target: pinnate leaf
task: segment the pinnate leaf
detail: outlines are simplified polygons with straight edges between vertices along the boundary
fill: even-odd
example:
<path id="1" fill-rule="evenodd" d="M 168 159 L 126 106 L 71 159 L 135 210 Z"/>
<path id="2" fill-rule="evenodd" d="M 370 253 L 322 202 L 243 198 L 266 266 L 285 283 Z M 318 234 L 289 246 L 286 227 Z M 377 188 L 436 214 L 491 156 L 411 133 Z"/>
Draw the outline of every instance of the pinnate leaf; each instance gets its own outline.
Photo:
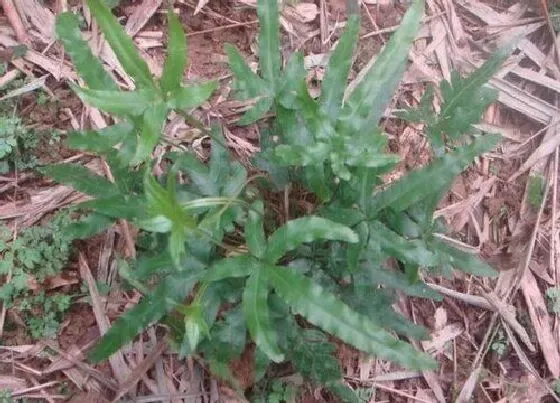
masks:
<path id="1" fill-rule="evenodd" d="M 330 333 L 361 350 L 398 363 L 410 369 L 426 369 L 436 366 L 432 358 L 425 354 L 415 350 L 410 344 L 397 340 L 389 333 L 371 321 L 366 317 L 357 313 L 333 295 L 325 291 L 322 287 L 303 276 L 292 270 L 280 267 L 271 267 L 269 274 L 270 283 L 278 293 L 292 308 L 295 312 L 305 317 L 309 322 Z"/>
<path id="2" fill-rule="evenodd" d="M 132 165 L 136 165 L 142 163 L 150 157 L 161 136 L 162 130 L 167 117 L 168 111 L 162 102 L 158 102 L 150 105 L 143 114 L 142 120 L 143 124 L 138 139 L 136 151 L 134 156 L 130 163 Z"/>
<path id="3" fill-rule="evenodd" d="M 109 228 L 115 221 L 114 219 L 104 215 L 96 213 L 91 213 L 78 220 L 74 221 L 65 227 L 65 235 L 71 239 L 87 239 Z"/>
<path id="4" fill-rule="evenodd" d="M 265 97 L 258 99 L 254 106 L 245 113 L 237 122 L 237 124 L 242 126 L 249 125 L 255 122 L 260 119 L 269 111 L 273 104 L 275 98 L 269 97 Z"/>
<path id="5" fill-rule="evenodd" d="M 268 281 L 268 268 L 259 265 L 254 268 L 253 272 L 246 283 L 243 295 L 243 309 L 246 319 L 248 329 L 253 339 L 261 350 L 266 353 L 269 358 L 276 362 L 283 362 L 284 356 L 277 344 L 276 335 L 275 331 L 272 327 L 269 315 L 269 309 L 267 300 L 269 288 Z"/>
<path id="6" fill-rule="evenodd" d="M 173 92 L 168 100 L 168 106 L 172 109 L 186 110 L 196 108 L 208 100 L 217 87 L 217 81 L 209 81 L 196 85 L 191 85 L 178 88 Z"/>
<path id="7" fill-rule="evenodd" d="M 254 259 L 247 255 L 241 255 L 239 256 L 229 257 L 218 261 L 211 266 L 205 274 L 203 278 L 203 282 L 216 282 L 227 278 L 246 277 L 250 275 L 255 269 L 255 265 L 256 263 Z"/>
<path id="8" fill-rule="evenodd" d="M 452 183 L 453 179 L 469 165 L 475 157 L 494 148 L 498 144 L 499 136 L 487 135 L 475 139 L 472 144 L 460 148 L 436 160 L 427 166 L 405 176 L 393 183 L 386 189 L 375 194 L 370 205 L 370 212 L 374 213 L 388 207 L 395 211 L 402 211 L 427 197 L 434 192 L 440 192 Z"/>
<path id="9" fill-rule="evenodd" d="M 116 145 L 123 141 L 126 137 L 133 133 L 134 127 L 127 121 L 109 126 L 100 130 L 90 130 L 74 132 L 69 135 L 67 142 L 70 147 L 79 150 L 98 153 L 104 153 L 110 150 Z"/>
<path id="10" fill-rule="evenodd" d="M 269 90 L 266 82 L 250 69 L 240 52 L 235 46 L 226 43 L 225 48 L 228 58 L 228 63 L 235 77 L 235 88 L 238 92 L 238 96 L 242 99 L 254 98 L 267 93 Z"/>
<path id="11" fill-rule="evenodd" d="M 102 0 L 87 0 L 88 6 L 105 37 L 124 69 L 135 81 L 136 85 L 140 88 L 148 88 L 155 89 L 151 73 L 145 61 L 139 55 L 134 43 L 131 38 L 125 31 Z"/>
<path id="12" fill-rule="evenodd" d="M 322 240 L 340 241 L 344 242 L 355 243 L 359 241 L 358 235 L 349 228 L 341 224 L 319 217 L 310 216 L 293 220 L 290 221 L 273 233 L 268 239 L 268 246 L 265 257 L 268 262 L 275 263 L 287 252 L 296 248 L 304 243 Z"/>
<path id="13" fill-rule="evenodd" d="M 382 116 L 400 81 L 405 70 L 409 50 L 419 28 L 420 22 L 424 12 L 424 0 L 414 0 L 398 28 L 361 81 L 350 94 L 345 105 L 341 118 L 343 125 L 354 130 L 366 129 L 372 125 L 376 125 Z"/>
<path id="14" fill-rule="evenodd" d="M 58 15 L 56 22 L 56 32 L 58 37 L 62 42 L 66 51 L 70 56 L 73 64 L 90 89 L 112 91 L 117 91 L 118 87 L 99 61 L 92 53 L 86 41 L 82 39 L 80 30 L 78 17 L 74 13 L 65 12 Z"/>
<path id="15" fill-rule="evenodd" d="M 334 51 L 330 56 L 326 74 L 322 82 L 320 102 L 323 113 L 327 116 L 334 122 L 338 117 L 341 107 L 348 76 L 352 63 L 352 58 L 357 42 L 358 34 L 360 26 L 360 17 L 356 14 L 352 14 L 347 21 L 344 32 L 337 45 Z"/>
<path id="16" fill-rule="evenodd" d="M 503 48 L 498 51 L 479 68 L 463 79 L 456 71 L 452 72 L 450 83 L 442 82 L 441 86 L 443 98 L 441 110 L 433 124 L 428 124 L 427 133 L 434 146 L 439 142 L 443 145 L 443 136 L 447 135 L 451 140 L 458 140 L 462 135 L 470 130 L 472 125 L 478 123 L 484 110 L 496 99 L 497 94 L 495 90 L 485 86 L 509 56 L 509 48 Z"/>
<path id="17" fill-rule="evenodd" d="M 266 1 L 259 1 L 257 5 L 257 11 L 260 25 L 259 36 L 259 65 L 261 73 L 263 77 L 271 87 L 275 90 L 280 77 L 281 57 L 280 51 L 279 20 L 278 0 L 268 0 Z"/>
<path id="18" fill-rule="evenodd" d="M 100 341 L 94 348 L 90 355 L 90 359 L 96 363 L 109 357 L 125 345 L 133 340 L 135 336 L 152 323 L 157 321 L 182 303 L 197 281 L 200 273 L 191 273 L 181 273 L 165 277 L 159 285 L 142 299 L 138 304 L 122 315 L 102 337 Z"/>
<path id="19" fill-rule="evenodd" d="M 252 205 L 248 212 L 247 222 L 245 228 L 245 234 L 246 240 L 250 253 L 257 258 L 262 258 L 265 254 L 267 245 L 263 225 L 264 207 L 262 201 L 255 201 Z"/>
<path id="20" fill-rule="evenodd" d="M 181 22 L 171 8 L 168 11 L 168 33 L 167 56 L 164 65 L 160 84 L 162 91 L 166 94 L 174 91 L 180 88 L 186 64 L 187 47 L 185 35 Z"/>
<path id="21" fill-rule="evenodd" d="M 478 276 L 496 277 L 497 273 L 493 268 L 476 256 L 453 247 L 442 241 L 434 241 L 433 245 L 435 249 L 441 256 L 443 262 L 457 269 L 470 274 Z"/>
<path id="22" fill-rule="evenodd" d="M 374 221 L 370 223 L 370 237 L 371 241 L 378 244 L 382 250 L 389 255 L 397 258 L 402 261 L 427 267 L 437 265 L 437 256 L 427 248 L 427 245 L 420 240 L 408 240 L 402 237 L 397 233 L 391 230 L 379 221 Z"/>
<path id="23" fill-rule="evenodd" d="M 103 177 L 95 174 L 90 170 L 82 165 L 72 164 L 56 164 L 42 167 L 39 169 L 41 173 L 52 178 L 58 182 L 72 186 L 76 190 L 92 196 L 100 197 L 100 198 L 113 196 L 119 193 L 116 186 Z"/>
<path id="24" fill-rule="evenodd" d="M 81 100 L 89 105 L 117 116 L 140 116 L 155 100 L 153 91 L 145 90 L 130 92 L 99 90 L 94 90 L 73 85 L 72 87 Z"/>

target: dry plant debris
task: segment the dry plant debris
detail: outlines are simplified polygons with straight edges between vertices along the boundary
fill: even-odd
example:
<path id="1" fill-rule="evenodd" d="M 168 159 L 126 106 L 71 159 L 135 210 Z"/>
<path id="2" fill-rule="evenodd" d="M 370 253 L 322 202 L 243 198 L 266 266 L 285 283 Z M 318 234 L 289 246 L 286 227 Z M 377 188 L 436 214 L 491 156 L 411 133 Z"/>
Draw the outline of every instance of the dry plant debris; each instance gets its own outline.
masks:
<path id="1" fill-rule="evenodd" d="M 428 281 L 447 298 L 436 306 L 416 301 L 402 301 L 402 308 L 412 319 L 432 327 L 432 340 L 421 347 L 441 359 L 441 369 L 435 372 L 413 373 L 396 372 L 385 362 L 348 353 L 343 357 L 348 383 L 376 390 L 371 399 L 432 402 L 449 400 L 455 390 L 457 401 L 525 401 L 546 395 L 559 401 L 551 389 L 552 381 L 560 376 L 560 312 L 550 311 L 547 290 L 560 287 L 560 228 L 558 220 L 558 175 L 560 66 L 557 51 L 560 38 L 551 25 L 549 9 L 554 9 L 547 1 L 429 0 L 422 30 L 409 57 L 409 66 L 401 92 L 385 116 L 390 117 L 400 107 L 418 103 L 426 85 L 448 79 L 454 67 L 465 74 L 481 64 L 489 51 L 515 39 L 516 52 L 490 84 L 499 91 L 499 102 L 487 112 L 481 130 L 497 131 L 506 138 L 500 154 L 482 160 L 459 180 L 436 212 L 450 223 L 457 243 L 480 252 L 502 270 L 496 283 L 461 276 L 451 283 L 434 277 Z M 138 401 L 190 401 L 200 395 L 200 401 L 217 401 L 232 393 L 214 381 L 208 389 L 206 371 L 194 357 L 181 364 L 159 344 L 154 331 L 112 359 L 110 370 L 86 365 L 83 353 L 93 340 L 62 347 L 52 344 L 0 346 L 0 389 L 11 389 L 14 397 L 35 397 L 49 401 L 59 400 L 55 387 L 63 378 L 85 393 L 81 399 L 102 401 L 108 389 L 120 397 L 127 393 Z M 0 45 L 3 51 L 24 43 L 28 48 L 22 57 L 9 60 L 10 70 L 0 78 L 1 83 L 13 81 L 17 71 L 45 82 L 77 82 L 77 76 L 63 56 L 52 31 L 56 13 L 69 9 L 83 14 L 88 29 L 84 36 L 122 86 L 132 88 L 134 84 L 104 41 L 82 2 L 19 0 L 2 0 L 4 16 L 0 16 Z M 174 4 L 189 32 L 192 64 L 188 77 L 222 79 L 221 94 L 202 110 L 202 120 L 215 116 L 238 117 L 249 106 L 228 99 L 229 87 L 222 48 L 223 41 L 234 41 L 251 57 L 255 34 L 255 1 L 216 2 L 183 0 Z M 333 47 L 345 19 L 341 0 L 321 0 L 318 7 L 314 2 L 301 2 L 285 7 L 281 23 L 286 33 L 284 47 L 303 49 L 309 64 L 310 85 L 322 78 L 324 62 L 316 62 Z M 0 177 L 2 193 L 0 217 L 16 229 L 34 224 L 44 215 L 84 198 L 67 187 L 39 182 L 33 177 Z M 161 0 L 145 0 L 118 6 L 117 11 L 126 21 L 125 30 L 134 38 L 154 75 L 161 74 L 165 33 L 161 16 L 165 10 Z M 355 64 L 366 69 L 388 35 L 396 29 L 403 8 L 390 1 L 363 1 L 362 49 L 366 49 Z M 93 301 L 95 322 L 101 332 L 123 305 L 135 304 L 135 296 L 116 293 L 101 298 L 84 253 L 95 261 L 96 253 L 84 245 L 78 264 L 82 279 L 87 283 Z M 425 142 L 415 126 L 406 126 L 389 118 L 386 126 L 405 162 L 402 169 L 409 169 L 427 161 Z M 196 130 L 178 118 L 166 127 L 175 147 L 190 147 L 204 153 L 202 140 Z M 228 144 L 241 155 L 256 151 L 255 126 L 242 130 L 232 127 L 227 134 Z M 73 120 L 78 126 L 104 127 L 106 116 L 85 105 Z M 538 175 L 544 178 L 545 189 L 537 210 L 528 204 L 529 177 Z M 114 269 L 114 247 L 124 251 L 124 245 L 108 241 L 98 265 L 107 273 Z M 510 346 L 503 356 L 492 350 L 500 328 L 506 330 L 503 342 Z M 99 161 L 90 160 L 86 166 L 110 176 Z M 23 201 L 9 198 L 14 189 L 28 195 Z M 123 225 L 116 229 L 122 240 L 130 237 Z M 508 386 L 514 383 L 526 384 L 525 390 Z M 88 161 L 87 156 L 75 155 L 71 159 Z M 52 362 L 46 369 L 41 363 Z"/>

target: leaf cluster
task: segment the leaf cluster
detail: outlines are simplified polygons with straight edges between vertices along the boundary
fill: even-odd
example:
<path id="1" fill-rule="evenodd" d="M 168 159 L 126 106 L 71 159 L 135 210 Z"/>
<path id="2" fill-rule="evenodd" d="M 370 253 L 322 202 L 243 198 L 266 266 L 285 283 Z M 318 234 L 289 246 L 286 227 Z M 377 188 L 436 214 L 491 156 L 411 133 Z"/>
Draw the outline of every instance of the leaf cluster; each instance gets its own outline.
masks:
<path id="1" fill-rule="evenodd" d="M 442 83 L 443 109 L 437 113 L 431 106 L 429 93 L 416 112 L 408 111 L 407 118 L 425 121 L 436 157 L 430 164 L 384 186 L 381 176 L 395 167 L 398 159 L 386 152 L 387 141 L 379 124 L 406 68 L 407 54 L 418 30 L 424 10 L 424 1 L 414 0 L 400 26 L 377 58 L 375 64 L 351 87 L 346 86 L 360 25 L 359 15 L 351 14 L 339 43 L 331 55 L 318 100 L 308 93 L 302 53 L 293 53 L 284 64 L 280 50 L 279 13 L 277 1 L 259 1 L 259 70 L 253 72 L 235 47 L 226 46 L 238 96 L 256 102 L 238 123 L 247 125 L 272 114 L 255 161 L 276 189 L 292 183 L 313 194 L 318 202 L 315 211 L 283 222 L 269 218 L 272 210 L 262 196 L 260 187 L 252 185 L 246 169 L 229 155 L 219 124 L 207 131 L 212 140 L 210 160 L 205 165 L 189 152 L 167 152 L 163 157 L 165 172 L 155 177 L 150 158 L 170 109 L 183 113 L 207 100 L 216 84 L 182 85 L 186 43 L 178 18 L 170 11 L 168 55 L 161 80 L 154 80 L 133 43 L 101 0 L 88 0 L 88 4 L 103 33 L 137 88 L 132 92 L 121 91 L 82 41 L 75 16 L 63 13 L 57 21 L 57 33 L 88 88 L 73 87 L 81 99 L 121 120 L 102 130 L 76 133 L 69 139 L 72 146 L 105 156 L 115 179 L 113 183 L 81 166 L 61 164 L 42 168 L 42 172 L 93 197 L 77 207 L 88 214 L 68 232 L 84 238 L 124 218 L 141 229 L 138 259 L 120 262 L 120 275 L 144 295 L 141 301 L 115 322 L 90 354 L 94 361 L 104 360 L 153 323 L 162 321 L 169 330 L 169 341 L 180 354 L 201 353 L 214 373 L 236 385 L 229 366 L 253 341 L 256 382 L 273 373 L 275 363 L 291 362 L 294 369 L 316 384 L 323 384 L 346 401 L 358 400 L 357 396 L 343 386 L 331 336 L 369 353 L 413 369 L 433 368 L 433 358 L 416 350 L 394 334 L 420 339 L 426 336 L 424 329 L 410 323 L 391 308 L 398 290 L 415 297 L 440 298 L 421 281 L 422 270 L 450 276 L 454 268 L 476 275 L 494 275 L 494 271 L 478 258 L 445 243 L 436 235 L 445 229 L 432 217 L 437 204 L 454 180 L 477 156 L 497 146 L 497 136 L 467 135 L 493 97 L 483 85 L 504 59 L 500 53 L 464 80 L 454 73 L 451 83 Z M 446 147 L 446 138 L 454 141 L 453 147 Z"/>
<path id="2" fill-rule="evenodd" d="M 38 162 L 33 153 L 39 142 L 37 133 L 25 127 L 20 117 L 5 114 L 0 114 L 0 173 L 6 173 L 13 169 L 21 170 L 35 167 Z"/>
<path id="3" fill-rule="evenodd" d="M 28 280 L 34 279 L 41 283 L 48 277 L 59 274 L 67 263 L 70 256 L 72 240 L 65 231 L 70 218 L 66 215 L 60 215 L 44 227 L 36 226 L 27 228 L 20 232 L 14 241 L 8 228 L 2 227 L 0 234 L 0 252 L 2 256 L 0 263 L 0 275 L 11 273 L 12 280 L 0 287 L 0 299 L 9 302 L 21 293 L 27 290 Z"/>
<path id="4" fill-rule="evenodd" d="M 71 223 L 68 214 L 61 214 L 44 227 L 36 226 L 25 228 L 13 239 L 11 234 L 6 227 L 0 228 L 0 274 L 5 280 L 9 274 L 12 280 L 0 286 L 0 298 L 3 303 L 13 306 L 22 312 L 27 324 L 30 335 L 35 339 L 54 337 L 57 333 L 64 313 L 70 306 L 70 296 L 62 294 L 46 295 L 43 291 L 33 296 L 30 286 L 33 282 L 42 283 L 46 279 L 61 273 L 68 263 L 71 254 L 72 238 L 66 230 Z"/>
<path id="5" fill-rule="evenodd" d="M 131 165 L 137 165 L 149 159 L 154 148 L 158 143 L 168 114 L 172 111 L 183 114 L 188 110 L 195 108 L 207 100 L 218 84 L 214 81 L 197 84 L 183 85 L 183 72 L 187 64 L 186 53 L 186 41 L 183 29 L 178 17 L 170 10 L 168 14 L 169 36 L 169 50 L 164 66 L 162 76 L 158 81 L 153 77 L 144 59 L 139 55 L 131 38 L 127 35 L 104 2 L 100 0 L 89 0 L 87 4 L 105 37 L 124 69 L 134 81 L 136 91 L 121 91 L 116 83 L 91 51 L 86 41 L 82 39 L 77 16 L 71 13 L 63 13 L 57 18 L 56 31 L 72 61 L 87 87 L 71 86 L 84 102 L 120 119 L 121 123 L 107 129 L 82 133 L 76 133 L 71 137 L 70 144 L 76 148 L 90 151 L 105 152 L 120 143 L 119 154 L 121 160 Z"/>
<path id="6" fill-rule="evenodd" d="M 71 305 L 71 296 L 63 294 L 46 295 L 43 289 L 39 294 L 22 298 L 16 307 L 22 312 L 27 325 L 29 333 L 33 339 L 38 340 L 56 338 L 64 315 Z"/>

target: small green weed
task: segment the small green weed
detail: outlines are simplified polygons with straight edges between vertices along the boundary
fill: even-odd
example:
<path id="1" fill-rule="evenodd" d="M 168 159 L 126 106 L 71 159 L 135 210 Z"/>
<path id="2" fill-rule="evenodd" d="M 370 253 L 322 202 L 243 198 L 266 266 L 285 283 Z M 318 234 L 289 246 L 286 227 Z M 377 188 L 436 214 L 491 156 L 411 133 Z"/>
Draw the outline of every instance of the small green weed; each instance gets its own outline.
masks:
<path id="1" fill-rule="evenodd" d="M 496 353 L 500 357 L 504 355 L 509 344 L 507 337 L 502 329 L 501 328 L 495 336 L 493 341 L 491 345 L 491 350 Z"/>
<path id="2" fill-rule="evenodd" d="M 387 153 L 387 138 L 378 124 L 405 71 L 409 50 L 417 34 L 424 7 L 424 1 L 414 0 L 398 29 L 357 86 L 346 88 L 360 25 L 360 16 L 351 13 L 338 45 L 330 57 L 319 100 L 309 95 L 302 53 L 293 53 L 284 65 L 280 48 L 278 3 L 273 0 L 258 0 L 259 32 L 259 72 L 254 74 L 235 47 L 226 47 L 238 97 L 257 100 L 238 124 L 250 124 L 272 112 L 274 117 L 263 122 L 270 130 L 261 130 L 261 152 L 253 159 L 267 178 L 257 183 L 228 152 L 219 122 L 208 129 L 188 113 L 210 97 L 217 83 L 183 84 L 186 42 L 179 18 L 168 12 L 169 42 L 162 78 L 156 81 L 130 39 L 102 0 L 88 0 L 88 7 L 125 70 L 136 82 L 135 92 L 121 92 L 81 38 L 78 17 L 64 12 L 58 18 L 56 31 L 87 87 L 72 87 L 83 101 L 119 118 L 119 123 L 101 130 L 73 134 L 68 141 L 73 147 L 104 156 L 115 178 L 114 184 L 79 165 L 64 164 L 42 167 L 42 172 L 93 197 L 77 207 L 88 213 L 79 224 L 82 236 L 103 230 L 120 218 L 130 221 L 141 230 L 138 259 L 121 263 L 121 275 L 144 295 L 141 301 L 118 319 L 91 352 L 92 361 L 105 360 L 153 323 L 162 321 L 169 330 L 169 342 L 182 356 L 201 352 L 213 373 L 239 387 L 228 365 L 242 354 L 248 343 L 255 343 L 254 364 L 257 382 L 267 376 L 276 363 L 290 362 L 293 369 L 312 383 L 322 385 L 346 401 L 361 401 L 355 393 L 344 386 L 333 337 L 368 353 L 412 369 L 434 368 L 435 361 L 394 334 L 423 339 L 427 332 L 391 309 L 398 291 L 420 298 L 442 298 L 421 281 L 422 270 L 450 277 L 456 268 L 475 275 L 495 275 L 495 271 L 476 257 L 452 247 L 435 234 L 445 230 L 433 217 L 438 201 L 475 157 L 494 148 L 500 138 L 475 132 L 472 128 L 496 94 L 485 85 L 509 54 L 502 49 L 480 68 L 464 79 L 455 72 L 439 89 L 443 96 L 441 112 L 434 111 L 431 102 L 437 91 L 428 90 L 419 108 L 402 113 L 407 120 L 424 122 L 435 156 L 431 164 L 383 187 L 382 176 L 394 168 L 399 158 Z M 151 155 L 161 138 L 162 127 L 172 109 L 213 139 L 208 164 L 202 164 L 191 152 L 169 152 L 162 157 L 165 172 L 155 177 Z M 276 222 L 264 219 L 278 215 L 262 197 L 263 189 L 282 189 L 290 183 L 316 196 L 315 212 Z M 285 384 L 268 389 L 274 398 L 283 399 L 288 391 Z"/>
<path id="3" fill-rule="evenodd" d="M 0 403 L 14 403 L 14 400 L 10 391 L 5 389 L 0 389 Z"/>
<path id="4" fill-rule="evenodd" d="M 71 295 L 58 294 L 47 296 L 43 290 L 37 295 L 33 296 L 29 296 L 22 298 L 18 305 L 19 310 L 23 313 L 30 335 L 35 339 L 50 339 L 56 337 L 64 314 L 70 308 L 71 302 Z"/>
<path id="5" fill-rule="evenodd" d="M 38 135 L 33 131 L 25 127 L 22 121 L 19 117 L 15 116 L 0 115 L 0 174 L 3 174 L 14 169 L 23 170 L 33 168 L 38 165 L 38 160 L 33 153 L 39 142 Z"/>
<path id="6" fill-rule="evenodd" d="M 554 379 L 556 380 L 552 381 L 551 386 L 552 390 L 554 391 L 557 396 L 560 396 L 560 379 Z"/>
<path id="7" fill-rule="evenodd" d="M 33 227 L 27 228 L 20 232 L 14 241 L 9 231 L 5 228 L 0 228 L 0 253 L 2 257 L 0 264 L 0 276 L 6 276 L 11 275 L 11 281 L 0 287 L 0 299 L 5 303 L 18 309 L 23 313 L 28 325 L 28 329 L 32 337 L 36 338 L 53 337 L 57 333 L 62 316 L 70 305 L 70 297 L 66 295 L 47 295 L 43 292 L 33 296 L 28 286 L 33 279 L 41 283 L 48 277 L 59 274 L 66 265 L 70 256 L 72 238 L 69 237 L 67 230 L 70 221 L 68 215 L 61 215 L 44 227 Z"/>
<path id="8" fill-rule="evenodd" d="M 542 204 L 544 193 L 545 183 L 544 176 L 537 174 L 529 176 L 528 190 L 527 200 L 530 206 L 534 209 L 538 210 Z"/>
<path id="9" fill-rule="evenodd" d="M 60 135 L 57 131 L 47 132 L 41 132 L 28 128 L 17 114 L 19 106 L 18 98 L 16 97 L 0 101 L 0 174 L 4 174 L 11 171 L 16 170 L 20 171 L 35 168 L 40 164 L 36 154 L 39 146 L 42 140 L 46 141 L 51 145 L 60 141 Z M 18 88 L 25 84 L 24 80 L 17 79 L 8 84 L 6 88 L 2 88 L 3 92 L 7 92 Z M 48 101 L 48 95 L 43 91 L 38 91 L 36 101 L 39 105 Z"/>
<path id="10" fill-rule="evenodd" d="M 547 289 L 546 294 L 549 300 L 549 311 L 553 313 L 560 313 L 560 287 L 551 287 Z"/>

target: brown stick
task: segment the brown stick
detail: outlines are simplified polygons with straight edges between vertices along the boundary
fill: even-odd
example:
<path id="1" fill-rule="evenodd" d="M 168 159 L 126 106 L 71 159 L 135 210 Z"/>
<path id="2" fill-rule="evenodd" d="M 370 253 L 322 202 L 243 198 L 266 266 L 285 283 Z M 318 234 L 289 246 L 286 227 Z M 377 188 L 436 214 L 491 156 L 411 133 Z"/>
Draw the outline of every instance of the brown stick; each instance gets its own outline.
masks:
<path id="1" fill-rule="evenodd" d="M 0 3 L 8 20 L 12 27 L 18 41 L 26 45 L 30 45 L 31 43 L 25 27 L 22 22 L 21 18 L 16 9 L 12 0 L 0 0 Z"/>

